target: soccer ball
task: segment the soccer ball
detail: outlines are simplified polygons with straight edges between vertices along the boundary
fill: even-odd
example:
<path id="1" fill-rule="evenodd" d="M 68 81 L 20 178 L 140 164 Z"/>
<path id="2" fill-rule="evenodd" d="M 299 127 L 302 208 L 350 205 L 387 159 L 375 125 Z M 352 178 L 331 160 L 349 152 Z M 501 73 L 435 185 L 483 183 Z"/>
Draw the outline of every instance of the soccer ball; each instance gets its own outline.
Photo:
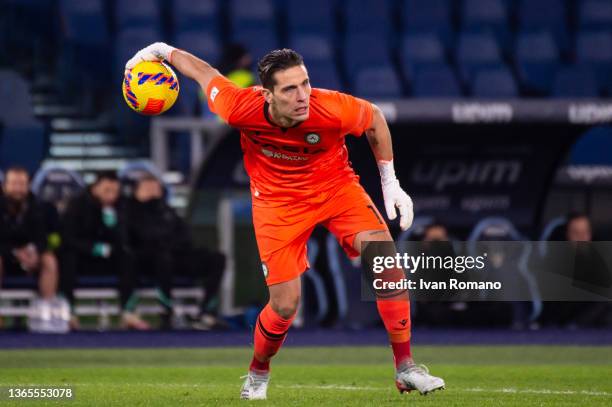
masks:
<path id="1" fill-rule="evenodd" d="M 179 85 L 177 76 L 170 67 L 162 62 L 144 61 L 139 63 L 125 73 L 122 88 L 124 98 L 129 107 L 135 111 L 144 115 L 158 115 L 170 109 L 175 102 L 179 92 Z"/>

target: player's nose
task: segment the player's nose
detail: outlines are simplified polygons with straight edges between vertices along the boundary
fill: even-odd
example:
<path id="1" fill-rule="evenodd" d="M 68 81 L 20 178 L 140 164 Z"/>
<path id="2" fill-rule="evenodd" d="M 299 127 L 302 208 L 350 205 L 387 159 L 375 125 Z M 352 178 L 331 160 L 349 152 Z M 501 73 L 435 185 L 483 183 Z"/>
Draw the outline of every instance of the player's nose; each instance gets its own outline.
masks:
<path id="1" fill-rule="evenodd" d="M 306 100 L 308 96 L 308 95 L 305 88 L 300 86 L 299 88 L 298 86 L 297 98 L 298 96 L 298 101 L 302 102 Z"/>

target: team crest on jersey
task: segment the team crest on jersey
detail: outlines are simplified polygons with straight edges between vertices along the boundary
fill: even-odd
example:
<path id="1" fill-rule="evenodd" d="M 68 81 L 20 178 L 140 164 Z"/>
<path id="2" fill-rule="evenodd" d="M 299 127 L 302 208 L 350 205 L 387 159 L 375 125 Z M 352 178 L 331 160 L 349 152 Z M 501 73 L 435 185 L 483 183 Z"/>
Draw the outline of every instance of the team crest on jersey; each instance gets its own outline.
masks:
<path id="1" fill-rule="evenodd" d="M 305 135 L 305 141 L 309 144 L 313 145 L 319 143 L 321 138 L 320 137 L 317 133 L 309 133 Z"/>
<path id="2" fill-rule="evenodd" d="M 267 278 L 268 276 L 268 271 L 269 273 L 268 267 L 265 262 L 262 262 L 262 268 L 264 276 L 264 278 Z"/>

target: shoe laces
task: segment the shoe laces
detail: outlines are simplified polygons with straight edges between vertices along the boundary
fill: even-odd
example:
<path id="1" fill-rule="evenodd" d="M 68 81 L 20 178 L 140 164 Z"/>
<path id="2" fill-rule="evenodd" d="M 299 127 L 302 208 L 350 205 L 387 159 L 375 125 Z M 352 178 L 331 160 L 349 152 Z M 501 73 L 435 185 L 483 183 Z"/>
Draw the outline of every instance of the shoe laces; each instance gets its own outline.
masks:
<path id="1" fill-rule="evenodd" d="M 411 365 L 407 365 L 405 369 L 402 369 L 405 371 L 409 373 L 413 372 L 420 375 L 424 376 L 428 376 L 429 374 L 429 370 L 427 366 L 423 364 L 418 364 L 420 365 L 414 364 L 409 364 Z"/>
<path id="2" fill-rule="evenodd" d="M 258 387 L 266 382 L 268 378 L 268 376 L 256 374 L 254 373 L 249 373 L 246 375 L 244 375 L 239 378 L 242 379 L 246 379 L 249 381 L 249 385 L 253 386 Z"/>

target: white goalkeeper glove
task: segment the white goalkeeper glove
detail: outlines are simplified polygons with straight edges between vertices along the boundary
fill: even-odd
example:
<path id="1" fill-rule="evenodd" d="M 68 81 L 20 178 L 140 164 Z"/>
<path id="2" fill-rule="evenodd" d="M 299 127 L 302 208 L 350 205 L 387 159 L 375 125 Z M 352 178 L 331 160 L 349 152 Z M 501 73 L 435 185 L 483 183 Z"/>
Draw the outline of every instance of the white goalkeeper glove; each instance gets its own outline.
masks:
<path id="1" fill-rule="evenodd" d="M 404 231 L 408 229 L 412 224 L 414 215 L 413 210 L 413 203 L 410 197 L 400 186 L 399 181 L 396 177 L 394 168 L 393 161 L 379 160 L 377 164 L 380 172 L 383 195 L 386 213 L 389 220 L 394 220 L 397 216 L 397 210 L 399 210 L 400 218 L 400 228 Z"/>
<path id="2" fill-rule="evenodd" d="M 161 42 L 156 42 L 138 51 L 131 59 L 126 62 L 125 69 L 127 70 L 131 69 L 140 62 L 145 61 L 157 61 L 166 60 L 171 63 L 171 55 L 175 48 L 165 43 Z"/>

